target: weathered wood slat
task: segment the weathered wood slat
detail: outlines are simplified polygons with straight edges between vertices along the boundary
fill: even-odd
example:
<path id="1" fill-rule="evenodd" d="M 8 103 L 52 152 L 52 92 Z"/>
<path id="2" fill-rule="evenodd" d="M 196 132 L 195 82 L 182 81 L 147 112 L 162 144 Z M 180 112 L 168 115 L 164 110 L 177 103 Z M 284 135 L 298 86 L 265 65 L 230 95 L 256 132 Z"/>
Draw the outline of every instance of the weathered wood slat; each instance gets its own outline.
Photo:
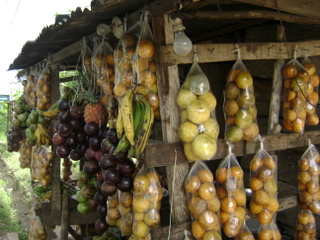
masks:
<path id="1" fill-rule="evenodd" d="M 176 142 L 174 143 L 152 143 L 148 144 L 146 148 L 145 163 L 148 167 L 173 166 L 175 157 L 175 152 L 177 152 L 177 163 L 180 164 L 188 162 L 183 152 L 182 142 Z M 261 136 L 264 140 L 264 147 L 266 151 L 274 151 L 285 150 L 291 148 L 303 147 L 308 145 L 308 139 L 310 139 L 313 144 L 320 144 L 320 129 L 315 131 L 310 131 L 306 132 L 301 135 L 297 133 L 278 133 L 280 134 Z M 241 141 L 233 145 L 233 153 L 238 156 L 242 156 L 250 154 L 254 154 L 258 148 L 259 142 L 247 142 Z M 227 146 L 225 140 L 219 138 L 218 143 L 218 150 L 215 156 L 211 160 L 216 160 L 224 158 L 227 154 Z"/>
<path id="2" fill-rule="evenodd" d="M 316 56 L 320 55 L 320 40 L 310 40 L 312 41 L 290 42 L 286 42 L 249 43 L 229 44 L 220 43 L 204 44 L 195 44 L 198 53 L 199 63 L 219 62 L 230 61 L 235 61 L 237 57 L 235 50 L 238 45 L 241 51 L 241 60 L 257 60 L 292 59 L 294 51 L 297 48 L 296 58 L 305 57 L 304 49 L 309 49 L 310 56 Z M 172 45 L 164 45 L 160 47 L 160 61 L 164 64 L 170 65 L 181 64 L 189 64 L 193 62 L 193 53 L 191 53 L 186 56 L 180 56 L 175 53 Z"/>

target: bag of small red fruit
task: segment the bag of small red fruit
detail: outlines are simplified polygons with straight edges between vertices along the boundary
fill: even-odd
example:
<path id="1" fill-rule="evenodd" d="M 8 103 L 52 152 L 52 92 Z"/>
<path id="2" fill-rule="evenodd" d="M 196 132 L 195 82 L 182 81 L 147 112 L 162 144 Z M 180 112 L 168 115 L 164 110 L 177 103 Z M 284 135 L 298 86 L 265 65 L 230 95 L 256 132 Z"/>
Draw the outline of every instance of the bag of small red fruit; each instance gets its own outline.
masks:
<path id="1" fill-rule="evenodd" d="M 180 109 L 181 121 L 179 129 L 179 136 L 184 146 L 184 152 L 189 161 L 204 160 L 209 160 L 215 155 L 217 148 L 217 140 L 219 132 L 219 126 L 216 117 L 215 112 L 217 101 L 210 88 L 210 84 L 209 80 L 197 62 L 197 56 L 195 53 L 194 58 L 194 62 L 189 71 L 184 83 L 178 93 L 176 99 L 176 101 Z"/>
<path id="2" fill-rule="evenodd" d="M 217 194 L 221 204 L 220 209 L 220 219 L 223 231 L 229 237 L 235 237 L 239 232 L 244 223 L 246 212 L 245 214 L 246 195 L 244 189 L 243 181 L 243 177 L 244 173 L 235 156 L 232 152 L 232 147 L 231 143 L 227 142 L 228 148 L 228 154 L 220 163 L 216 172 L 217 190 Z"/>
<path id="3" fill-rule="evenodd" d="M 307 210 L 301 209 L 298 215 L 296 227 L 296 232 L 294 238 L 296 240 L 306 240 L 304 239 L 312 240 L 316 240 L 317 238 L 317 232 L 316 221 L 314 216 L 310 210 Z"/>
<path id="4" fill-rule="evenodd" d="M 160 184 L 160 176 L 154 167 L 148 168 L 143 166 L 136 175 L 134 179 L 133 186 L 133 200 L 132 204 L 133 214 L 133 218 L 132 233 L 131 238 L 135 240 L 137 236 L 140 239 L 150 239 L 150 230 L 151 230 L 160 226 L 160 214 L 161 202 L 163 194 L 162 188 Z"/>
<path id="5" fill-rule="evenodd" d="M 258 136 L 259 132 L 259 128 L 257 122 L 257 108 L 256 108 L 254 91 L 253 80 L 252 76 L 245 66 L 241 59 L 240 50 L 238 49 L 237 61 L 235 63 L 229 73 L 226 80 L 226 85 L 224 91 L 224 99 L 223 108 L 225 119 L 226 124 L 224 137 L 226 141 L 233 143 L 237 142 L 241 140 L 252 141 Z"/>
<path id="6" fill-rule="evenodd" d="M 279 204 L 277 196 L 278 191 L 277 180 L 277 162 L 272 156 L 268 154 L 264 147 L 262 138 L 259 136 L 260 143 L 260 147 L 252 159 L 250 165 L 250 188 L 252 191 L 252 198 L 250 204 L 250 209 L 251 213 L 257 217 L 258 222 L 262 225 L 269 225 L 273 220 L 279 208 Z"/>
<path id="7" fill-rule="evenodd" d="M 302 65 L 296 58 L 296 51 L 294 58 L 287 63 L 283 68 L 284 85 L 283 114 L 283 126 L 286 130 L 295 132 L 303 134 L 306 121 L 306 99 L 308 88 L 307 88 L 309 81 L 309 75 L 306 69 Z"/>
<path id="8" fill-rule="evenodd" d="M 141 29 L 139 37 L 133 60 L 133 68 L 137 76 L 137 83 L 136 91 L 141 94 L 144 95 L 152 108 L 156 119 L 160 119 L 159 102 L 156 73 L 155 54 L 155 45 L 152 32 L 149 23 L 149 18 L 150 12 L 147 11 L 142 14 Z"/>
<path id="9" fill-rule="evenodd" d="M 319 122 L 319 118 L 316 112 L 316 108 L 319 98 L 318 90 L 319 84 L 319 77 L 316 70 L 316 66 L 312 62 L 308 56 L 307 56 L 302 60 L 302 65 L 306 70 L 309 76 L 309 80 L 306 86 L 306 124 L 309 125 L 313 126 L 318 124 Z"/>
<path id="10" fill-rule="evenodd" d="M 189 172 L 184 184 L 185 190 L 187 194 L 188 202 L 188 207 L 192 220 L 191 231 L 193 235 L 196 239 L 221 239 L 219 214 L 220 204 L 216 191 L 214 183 L 214 176 L 208 167 L 203 161 L 200 160 L 195 162 Z"/>
<path id="11" fill-rule="evenodd" d="M 298 184 L 299 198 L 300 208 L 304 209 L 308 209 L 315 214 L 320 214 L 320 189 L 319 184 L 320 166 L 318 165 L 320 160 L 320 156 L 318 151 L 314 145 L 313 145 L 309 139 L 309 145 L 307 149 L 300 158 L 298 165 L 299 169 L 298 178 Z"/>

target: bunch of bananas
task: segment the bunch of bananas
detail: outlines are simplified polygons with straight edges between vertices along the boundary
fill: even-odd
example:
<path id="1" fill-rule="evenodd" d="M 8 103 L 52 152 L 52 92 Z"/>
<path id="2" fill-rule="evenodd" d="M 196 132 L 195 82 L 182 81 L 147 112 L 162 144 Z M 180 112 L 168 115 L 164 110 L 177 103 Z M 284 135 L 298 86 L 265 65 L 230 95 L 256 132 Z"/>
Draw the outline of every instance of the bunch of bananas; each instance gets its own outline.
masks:
<path id="1" fill-rule="evenodd" d="M 35 132 L 36 140 L 36 145 L 40 146 L 41 145 L 50 145 L 51 142 L 50 129 L 46 128 L 42 123 L 38 123 L 37 128 Z"/>
<path id="2" fill-rule="evenodd" d="M 116 148 L 115 153 L 123 152 L 129 150 L 128 157 L 134 157 L 139 159 L 145 148 L 151 132 L 152 127 L 154 120 L 154 114 L 152 109 L 146 98 L 142 95 L 135 96 L 133 90 L 129 89 L 125 95 L 120 105 L 116 126 L 117 134 L 120 139 Z"/>
<path id="3" fill-rule="evenodd" d="M 58 116 L 58 115 L 61 111 L 58 107 L 58 105 L 60 100 L 57 101 L 52 105 L 51 106 L 48 110 L 44 111 L 41 112 L 41 115 L 48 118 L 53 118 L 57 116 Z"/>

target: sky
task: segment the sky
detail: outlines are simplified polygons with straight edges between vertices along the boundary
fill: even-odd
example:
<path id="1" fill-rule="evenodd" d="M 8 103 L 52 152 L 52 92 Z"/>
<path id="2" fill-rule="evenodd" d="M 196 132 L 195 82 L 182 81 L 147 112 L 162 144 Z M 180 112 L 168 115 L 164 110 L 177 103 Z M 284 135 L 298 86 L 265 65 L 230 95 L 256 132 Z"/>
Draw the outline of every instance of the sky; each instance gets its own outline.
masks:
<path id="1" fill-rule="evenodd" d="M 0 12 L 0 80 L 1 84 L 0 91 L 0 95 L 9 95 L 15 93 L 15 89 L 22 89 L 21 83 L 17 83 L 17 79 L 16 76 L 18 71 L 15 70 L 11 71 L 7 71 L 10 65 L 19 54 L 24 44 L 28 41 L 35 40 L 39 35 L 44 27 L 54 24 L 56 14 L 67 14 L 79 7 L 83 9 L 86 7 L 90 9 L 90 4 L 91 0 L 0 0 L 1 5 Z"/>

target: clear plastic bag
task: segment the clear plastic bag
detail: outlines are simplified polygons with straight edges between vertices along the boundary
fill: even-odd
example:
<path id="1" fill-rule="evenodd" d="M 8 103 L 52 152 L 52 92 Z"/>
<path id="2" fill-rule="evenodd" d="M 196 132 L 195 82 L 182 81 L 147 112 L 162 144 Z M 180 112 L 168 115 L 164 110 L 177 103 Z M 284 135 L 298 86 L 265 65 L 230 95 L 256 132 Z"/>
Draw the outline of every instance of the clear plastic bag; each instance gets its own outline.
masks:
<path id="1" fill-rule="evenodd" d="M 315 218 L 310 210 L 305 210 L 301 209 L 298 215 L 296 227 L 296 232 L 294 238 L 296 240 L 303 240 L 307 239 L 312 240 L 316 240 L 317 238 L 317 230 Z"/>
<path id="2" fill-rule="evenodd" d="M 160 214 L 161 202 L 163 194 L 163 191 L 160 184 L 160 177 L 155 168 L 147 168 L 143 167 L 138 173 L 134 179 L 133 198 L 133 202 L 132 206 L 133 210 L 133 219 L 132 234 L 130 238 L 135 239 L 135 237 L 139 237 L 141 239 L 150 239 L 150 230 L 156 228 L 160 226 Z"/>
<path id="3" fill-rule="evenodd" d="M 278 191 L 277 180 L 277 161 L 270 155 L 266 152 L 263 146 L 262 139 L 260 139 L 260 149 L 256 153 L 251 161 L 250 166 L 250 187 L 252 191 L 252 198 L 250 204 L 250 209 L 251 213 L 257 217 L 257 219 L 261 225 L 269 225 L 274 218 L 279 208 L 279 204 L 277 196 Z"/>
<path id="4" fill-rule="evenodd" d="M 265 226 L 261 225 L 258 231 L 258 240 L 263 240 L 267 239 L 272 240 L 279 240 L 281 239 L 281 235 L 277 226 L 274 222 L 273 220 L 271 223 L 271 224 Z"/>
<path id="5" fill-rule="evenodd" d="M 37 180 L 38 180 L 41 185 L 43 186 L 47 186 L 52 183 L 51 182 L 52 162 L 54 154 L 50 151 L 49 147 L 43 145 L 41 146 L 33 146 L 32 148 L 31 173 L 32 179 Z"/>
<path id="6" fill-rule="evenodd" d="M 86 74 L 91 73 L 92 71 L 92 51 L 87 44 L 86 38 L 84 36 L 83 38 L 83 44 L 81 50 L 82 69 Z"/>
<path id="7" fill-rule="evenodd" d="M 118 190 L 116 193 L 111 196 L 108 196 L 106 203 L 107 205 L 107 209 L 106 222 L 111 226 L 117 226 L 117 222 L 121 217 L 119 209 Z"/>
<path id="8" fill-rule="evenodd" d="M 36 88 L 38 71 L 35 69 L 34 68 L 28 76 L 27 78 L 26 93 L 28 93 L 24 96 L 26 96 L 26 99 L 25 99 L 27 103 L 30 108 L 35 108 L 37 104 L 37 97 Z"/>
<path id="9" fill-rule="evenodd" d="M 149 13 L 145 12 L 142 16 L 141 29 L 133 61 L 133 67 L 136 73 L 137 77 L 137 86 L 136 91 L 146 97 L 148 101 L 154 112 L 155 117 L 160 119 L 159 102 L 156 73 L 156 66 L 154 57 L 155 55 L 155 46 L 151 29 L 148 20 Z"/>
<path id="10" fill-rule="evenodd" d="M 318 87 L 319 89 L 319 76 L 317 73 L 315 66 L 307 56 L 303 59 L 302 64 L 303 66 L 306 70 L 309 76 L 309 80 L 306 86 L 306 124 L 309 125 L 317 125 L 319 122 L 319 118 L 316 112 L 316 108 L 319 98 Z"/>
<path id="11" fill-rule="evenodd" d="M 33 207 L 29 212 L 29 221 L 30 225 L 29 230 L 29 234 L 28 239 L 31 240 L 40 240 L 47 239 L 47 234 L 44 226 L 42 222 L 41 221 L 40 217 L 38 217 L 35 213 L 35 211 Z"/>
<path id="12" fill-rule="evenodd" d="M 311 210 L 315 214 L 320 214 L 320 191 L 319 182 L 320 168 L 318 164 L 320 160 L 320 156 L 318 151 L 314 145 L 309 140 L 309 146 L 300 158 L 298 165 L 299 169 L 298 180 L 299 202 L 302 209 L 307 209 Z"/>
<path id="13" fill-rule="evenodd" d="M 46 110 L 50 108 L 51 104 L 50 95 L 51 97 L 50 84 L 50 74 L 49 63 L 47 62 L 45 67 L 42 70 L 39 78 L 36 85 L 37 105 L 37 109 L 42 110 L 40 111 Z"/>
<path id="14" fill-rule="evenodd" d="M 121 236 L 123 237 L 126 236 L 130 236 L 132 233 L 132 227 L 134 219 L 133 214 L 132 204 L 133 202 L 133 196 L 132 192 L 123 192 L 119 191 L 119 206 L 118 206 L 121 217 L 121 220 L 119 228 L 121 232 Z"/>
<path id="15" fill-rule="evenodd" d="M 294 58 L 285 65 L 283 69 L 284 84 L 284 88 L 283 113 L 283 126 L 286 130 L 296 132 L 302 134 L 304 130 L 306 118 L 306 95 L 307 85 L 309 81 L 309 75 L 305 68 L 300 64 L 296 58 Z"/>
<path id="16" fill-rule="evenodd" d="M 184 152 L 189 161 L 204 160 L 209 160 L 216 154 L 217 146 L 217 140 L 219 133 L 219 126 L 215 114 L 215 110 L 217 102 L 215 96 L 212 94 L 209 81 L 197 62 L 195 61 L 192 65 L 182 87 L 179 91 L 176 100 L 181 112 L 181 123 L 179 129 L 179 136 L 184 145 Z"/>
<path id="17" fill-rule="evenodd" d="M 191 231 L 193 235 L 196 239 L 221 239 L 219 212 L 220 207 L 220 203 L 217 195 L 216 190 L 214 183 L 214 177 L 212 173 L 208 167 L 204 162 L 200 160 L 195 162 L 189 172 L 184 184 L 185 190 L 187 194 L 188 202 L 188 208 L 190 212 L 192 222 L 191 227 Z"/>
<path id="18" fill-rule="evenodd" d="M 252 233 L 248 227 L 247 226 L 245 222 L 244 223 L 238 234 L 238 235 L 235 236 L 235 240 L 253 240 L 255 239 Z"/>
<path id="19" fill-rule="evenodd" d="M 245 218 L 246 212 L 245 214 L 246 195 L 244 190 L 243 179 L 243 171 L 237 160 L 235 155 L 232 152 L 232 147 L 230 143 L 228 143 L 228 147 L 229 151 L 228 155 L 223 159 L 218 168 L 216 172 L 217 190 L 217 194 L 221 204 L 220 211 L 220 219 L 223 231 L 229 237 L 233 237 L 237 235 L 243 225 Z"/>
<path id="20" fill-rule="evenodd" d="M 20 167 L 23 168 L 30 168 L 31 160 L 31 155 L 32 147 L 25 143 L 22 143 L 19 148 L 19 157 Z"/>
<path id="21" fill-rule="evenodd" d="M 241 140 L 252 141 L 258 136 L 259 132 L 259 127 L 257 121 L 257 110 L 255 102 L 254 89 L 253 84 L 253 80 L 252 76 L 243 63 L 240 57 L 240 51 L 238 51 L 238 58 L 234 65 L 230 71 L 227 77 L 227 82 L 224 91 L 224 99 L 223 108 L 225 119 L 226 126 L 225 129 L 225 135 L 224 137 L 226 141 L 233 143 L 237 142 Z"/>

